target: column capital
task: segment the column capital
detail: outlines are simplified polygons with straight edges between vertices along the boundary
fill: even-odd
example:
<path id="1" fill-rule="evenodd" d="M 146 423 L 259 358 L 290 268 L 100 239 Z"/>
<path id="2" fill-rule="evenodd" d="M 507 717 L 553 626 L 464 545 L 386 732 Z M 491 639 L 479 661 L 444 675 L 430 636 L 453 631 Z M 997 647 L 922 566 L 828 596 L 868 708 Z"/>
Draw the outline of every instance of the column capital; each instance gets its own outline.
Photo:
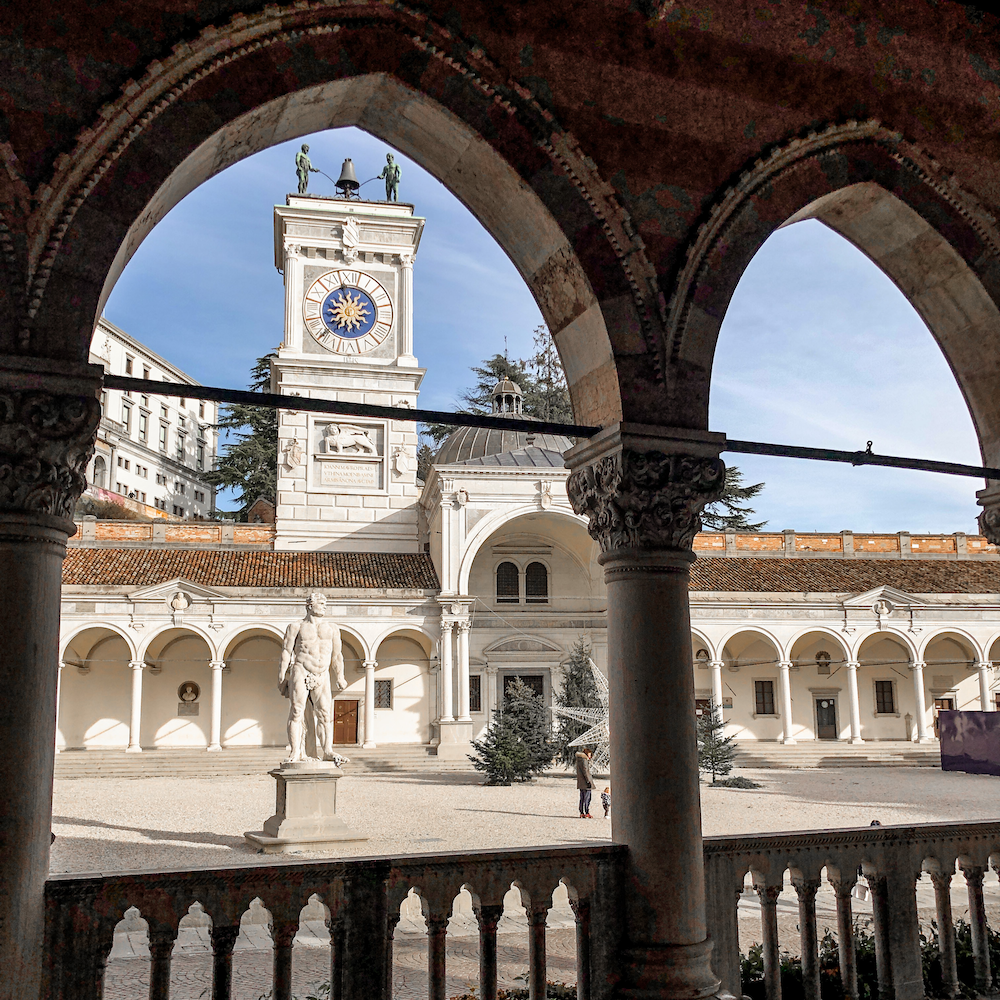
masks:
<path id="1" fill-rule="evenodd" d="M 855 660 L 845 660 L 844 663 L 848 670 L 856 671 L 860 667 L 860 662 Z"/>
<path id="2" fill-rule="evenodd" d="M 471 621 L 468 619 L 461 619 L 454 624 L 460 633 L 468 633 L 471 628 Z"/>
<path id="3" fill-rule="evenodd" d="M 220 660 L 210 660 L 210 666 L 212 670 L 224 670 L 227 665 L 226 660 L 222 659 Z"/>
<path id="4" fill-rule="evenodd" d="M 367 659 L 363 661 L 363 665 L 366 670 L 370 669 L 373 670 L 377 669 L 378 665 L 378 661 L 375 659 Z"/>
<path id="5" fill-rule="evenodd" d="M 979 531 L 990 543 L 995 545 L 1000 544 L 1000 483 L 992 483 L 985 489 L 976 492 L 977 503 L 984 509 L 978 518 Z"/>
<path id="6" fill-rule="evenodd" d="M 567 464 L 574 469 L 566 485 L 573 510 L 589 519 L 589 532 L 605 553 L 621 549 L 691 551 L 694 537 L 701 528 L 700 514 L 705 505 L 722 497 L 726 465 L 717 457 L 725 442 L 724 436 L 685 430 L 621 424 L 605 430 L 567 453 Z"/>
<path id="7" fill-rule="evenodd" d="M 442 618 L 440 625 L 441 630 L 443 634 L 446 633 L 450 634 L 453 630 L 456 624 L 455 620 Z"/>
<path id="8" fill-rule="evenodd" d="M 911 662 L 911 667 L 914 671 L 918 671 L 922 672 L 926 665 L 925 661 L 916 660 Z"/>
<path id="9" fill-rule="evenodd" d="M 131 660 L 128 665 L 131 669 L 136 670 L 143 670 L 147 665 L 145 661 L 139 660 Z"/>
<path id="10" fill-rule="evenodd" d="M 793 661 L 785 660 L 779 660 L 777 666 L 782 670 L 789 670 L 795 665 Z"/>
<path id="11" fill-rule="evenodd" d="M 99 395 L 104 371 L 99 365 L 62 363 L 27 357 L 0 356 L 0 513 L 25 516 L 48 527 L 72 533 L 72 514 L 75 503 L 86 487 L 85 470 L 92 453 L 101 414 Z"/>

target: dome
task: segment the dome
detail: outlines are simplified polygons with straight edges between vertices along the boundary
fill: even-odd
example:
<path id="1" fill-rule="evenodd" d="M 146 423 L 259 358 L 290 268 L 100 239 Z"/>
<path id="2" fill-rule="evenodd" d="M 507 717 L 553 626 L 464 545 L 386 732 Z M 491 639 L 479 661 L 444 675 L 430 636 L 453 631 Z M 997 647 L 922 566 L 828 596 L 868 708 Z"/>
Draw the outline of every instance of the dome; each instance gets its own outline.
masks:
<path id="1" fill-rule="evenodd" d="M 538 434 L 523 431 L 490 429 L 473 427 L 460 427 L 446 439 L 435 457 L 434 464 L 439 465 L 454 464 L 529 448 L 558 453 L 560 456 L 573 445 L 572 439 L 560 435 Z"/>

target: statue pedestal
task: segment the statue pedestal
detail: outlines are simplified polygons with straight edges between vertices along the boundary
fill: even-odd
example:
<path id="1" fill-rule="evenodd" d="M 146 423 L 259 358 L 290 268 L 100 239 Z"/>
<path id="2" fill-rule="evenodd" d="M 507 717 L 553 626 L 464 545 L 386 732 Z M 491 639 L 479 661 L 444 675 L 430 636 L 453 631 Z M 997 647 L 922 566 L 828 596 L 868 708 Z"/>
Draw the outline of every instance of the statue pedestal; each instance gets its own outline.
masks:
<path id="1" fill-rule="evenodd" d="M 452 722 L 438 722 L 440 739 L 437 749 L 437 758 L 442 759 L 467 761 L 468 755 L 472 752 L 473 726 L 471 722 L 450 721 Z"/>
<path id="2" fill-rule="evenodd" d="M 350 828 L 336 814 L 336 785 L 343 772 L 330 761 L 311 760 L 288 762 L 269 772 L 276 780 L 276 813 L 266 821 L 262 831 L 246 832 L 244 836 L 251 845 L 268 853 L 285 853 L 307 851 L 323 851 L 345 841 L 362 841 L 368 839 Z"/>

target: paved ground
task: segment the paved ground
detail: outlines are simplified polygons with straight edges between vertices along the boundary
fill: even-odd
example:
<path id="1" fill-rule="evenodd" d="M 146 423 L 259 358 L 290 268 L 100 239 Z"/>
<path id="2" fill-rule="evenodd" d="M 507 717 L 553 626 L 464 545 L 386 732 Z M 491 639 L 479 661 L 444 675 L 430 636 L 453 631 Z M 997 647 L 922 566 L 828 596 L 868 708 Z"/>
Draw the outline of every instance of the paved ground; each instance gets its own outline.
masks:
<path id="1" fill-rule="evenodd" d="M 241 832 L 259 828 L 273 809 L 274 784 L 269 776 L 228 779 L 67 780 L 55 783 L 52 870 L 82 872 L 195 865 L 272 863 L 273 858 L 252 853 Z M 476 774 L 345 776 L 338 789 L 339 812 L 348 823 L 369 835 L 367 841 L 342 846 L 339 856 L 415 853 L 511 846 L 607 842 L 611 824 L 600 818 L 585 822 L 575 818 L 576 790 L 569 776 L 548 776 L 526 787 L 485 788 Z M 996 818 L 1000 813 L 1000 781 L 989 777 L 944 773 L 930 769 L 860 768 L 839 770 L 746 771 L 764 786 L 754 791 L 703 787 L 703 821 L 706 834 L 796 830 L 867 825 L 875 817 L 884 824 Z M 247 913 L 234 960 L 235 997 L 255 1000 L 268 992 L 271 958 L 265 911 Z M 112 1000 L 145 997 L 148 985 L 148 953 L 141 925 L 133 919 L 117 936 L 108 971 L 106 995 Z M 395 951 L 395 995 L 401 1000 L 426 997 L 426 941 L 418 911 L 404 908 Z M 183 929 L 174 953 L 172 998 L 182 1000 L 210 995 L 210 954 L 205 927 Z M 449 997 L 477 980 L 477 938 L 468 900 L 459 899 L 449 935 Z M 296 995 L 306 997 L 327 975 L 329 955 L 325 928 L 305 913 L 294 959 Z M 527 971 L 527 933 L 515 892 L 509 896 L 507 916 L 501 927 L 501 973 L 508 984 Z M 553 912 L 548 944 L 550 979 L 575 979 L 572 916 L 563 900 Z M 797 916 L 794 892 L 788 888 L 778 902 L 781 943 L 797 953 Z M 759 908 L 751 891 L 739 906 L 742 947 L 760 938 Z M 833 896 L 824 889 L 817 900 L 820 928 L 834 925 Z M 992 877 L 987 883 L 990 917 L 1000 917 L 1000 887 Z M 921 883 L 917 898 L 923 916 L 933 915 L 933 891 Z M 957 916 L 966 910 L 964 887 L 956 877 L 953 897 Z M 870 914 L 870 906 L 856 899 L 855 913 Z"/>

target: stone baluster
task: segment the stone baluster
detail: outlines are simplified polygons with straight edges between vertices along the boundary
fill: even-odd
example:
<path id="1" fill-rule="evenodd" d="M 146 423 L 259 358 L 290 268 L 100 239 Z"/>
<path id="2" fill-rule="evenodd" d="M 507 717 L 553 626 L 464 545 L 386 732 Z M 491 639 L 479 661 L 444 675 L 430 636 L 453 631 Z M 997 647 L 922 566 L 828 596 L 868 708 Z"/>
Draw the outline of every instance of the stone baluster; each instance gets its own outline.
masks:
<path id="1" fill-rule="evenodd" d="M 711 943 L 707 933 L 699 781 L 695 730 L 693 658 L 688 593 L 693 538 L 699 529 L 701 508 L 722 496 L 725 468 L 718 456 L 724 442 L 723 436 L 686 430 L 618 424 L 567 451 L 566 464 L 573 469 L 566 488 L 575 513 L 588 517 L 590 534 L 600 545 L 607 587 L 611 750 L 618 790 L 612 821 L 612 840 L 628 846 L 621 968 L 620 996 L 702 997 L 714 993 L 720 984 L 710 966 Z M 670 754 L 655 753 L 653 747 L 671 746 Z"/>
<path id="2" fill-rule="evenodd" d="M 549 906 L 545 903 L 531 903 L 528 907 L 529 935 L 529 1000 L 545 1000 L 547 987 L 546 926 Z"/>
<path id="3" fill-rule="evenodd" d="M 969 915 L 976 980 L 976 989 L 980 995 L 985 995 L 990 991 L 992 983 L 987 924 L 983 894 L 983 885 L 985 870 L 983 866 L 960 864 L 968 886 Z"/>
<path id="4" fill-rule="evenodd" d="M 760 900 L 763 946 L 763 958 L 765 982 L 765 1000 L 781 1000 L 780 960 L 776 902 L 782 890 L 782 885 L 761 883 L 755 881 L 754 888 Z"/>
<path id="5" fill-rule="evenodd" d="M 394 912 L 388 912 L 386 924 L 385 984 L 385 991 L 384 995 L 387 999 L 392 997 L 393 989 L 394 955 L 394 936 L 396 928 L 401 918 L 398 906 Z"/>
<path id="6" fill-rule="evenodd" d="M 706 885 L 708 930 L 713 943 L 712 956 L 712 968 L 721 980 L 721 991 L 736 996 L 741 996 L 741 979 L 738 916 L 738 907 L 744 891 L 745 871 L 735 864 L 733 858 L 725 855 L 712 854 L 706 860 Z"/>
<path id="7" fill-rule="evenodd" d="M 958 976 L 954 926 L 950 894 L 953 875 L 951 871 L 931 872 L 931 878 L 934 889 L 936 916 L 943 982 L 947 997 L 956 998 L 960 990 Z"/>
<path id="8" fill-rule="evenodd" d="M 292 973 L 294 938 L 298 930 L 298 920 L 289 918 L 283 919 L 275 918 L 271 930 L 273 946 L 272 1000 L 291 1000 Z"/>
<path id="9" fill-rule="evenodd" d="M 388 1000 L 385 992 L 386 938 L 385 930 L 388 916 L 388 878 L 391 864 L 385 859 L 367 863 L 364 870 L 344 880 L 342 898 L 338 911 L 344 918 L 344 931 L 337 941 L 336 959 L 343 1000 Z"/>
<path id="10" fill-rule="evenodd" d="M 426 916 L 428 944 L 428 1000 L 446 1000 L 446 939 L 449 916 L 447 912 L 435 912 Z"/>
<path id="11" fill-rule="evenodd" d="M 837 914 L 837 931 L 839 968 L 845 996 L 853 1000 L 858 1000 L 859 996 L 851 895 L 856 882 L 856 878 L 843 879 L 836 875 L 831 874 L 830 881 L 835 893 Z"/>
<path id="12" fill-rule="evenodd" d="M 497 928 L 503 913 L 503 904 L 482 904 L 476 903 L 474 909 L 479 928 L 479 993 L 481 1000 L 497 1000 L 498 986 Z"/>
<path id="13" fill-rule="evenodd" d="M 148 932 L 150 959 L 149 1000 L 169 1000 L 172 949 L 178 933 L 177 927 L 150 920 Z"/>
<path id="14" fill-rule="evenodd" d="M 213 954 L 212 1000 L 230 1000 L 232 991 L 232 959 L 234 947 L 240 931 L 239 923 L 232 925 L 213 925 L 210 932 Z"/>
<path id="15" fill-rule="evenodd" d="M 586 898 L 575 899 L 571 897 L 570 904 L 574 913 L 576 930 L 577 990 L 577 1000 L 591 1000 L 590 915 L 590 900 Z"/>
<path id="16" fill-rule="evenodd" d="M 131 694 L 129 740 L 126 752 L 135 753 L 141 752 L 141 727 L 143 675 L 145 663 L 140 660 L 128 662 L 131 670 Z"/>
<path id="17" fill-rule="evenodd" d="M 804 993 L 806 1000 L 820 1000 L 820 982 L 819 949 L 816 915 L 816 895 L 821 883 L 819 878 L 807 878 L 797 875 L 792 877 L 792 883 L 797 893 L 800 936 L 800 952 L 802 965 Z"/>
<path id="18" fill-rule="evenodd" d="M 345 1000 L 344 987 L 343 962 L 346 920 L 344 916 L 338 913 L 329 920 L 328 925 L 330 936 L 330 951 L 331 984 L 329 1000 Z M 389 961 L 390 969 L 391 975 L 391 961 Z M 386 996 L 392 996 L 390 991 Z"/>
<path id="19" fill-rule="evenodd" d="M 879 1000 L 893 1000 L 890 930 L 890 917 L 887 878 L 883 875 L 866 873 L 867 880 L 872 896 L 873 918 L 873 930 L 876 958 Z"/>

